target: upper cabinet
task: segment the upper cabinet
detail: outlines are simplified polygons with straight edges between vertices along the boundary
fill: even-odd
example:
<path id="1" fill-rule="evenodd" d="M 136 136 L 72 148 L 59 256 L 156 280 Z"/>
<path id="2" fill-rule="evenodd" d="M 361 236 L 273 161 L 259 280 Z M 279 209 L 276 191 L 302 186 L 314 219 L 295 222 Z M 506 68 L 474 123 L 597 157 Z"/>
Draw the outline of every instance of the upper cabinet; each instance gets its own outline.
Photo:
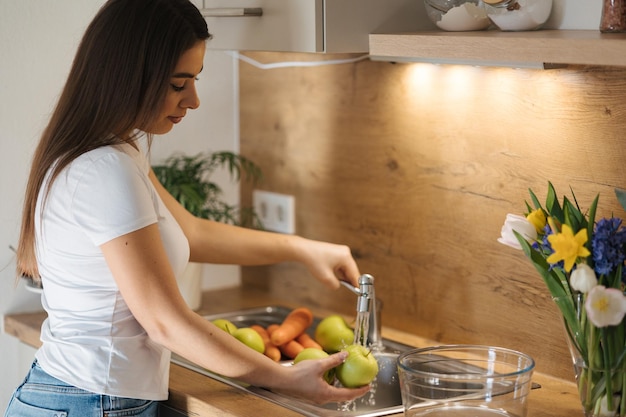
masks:
<path id="1" fill-rule="evenodd" d="M 369 53 L 373 59 L 394 61 L 407 60 L 484 65 L 537 66 L 544 64 L 569 64 L 626 66 L 626 34 L 601 34 L 598 29 L 603 1 L 553 0 L 551 17 L 542 30 L 523 32 L 504 32 L 497 30 L 466 32 L 446 32 L 438 29 L 427 17 L 422 0 L 197 0 L 214 38 L 208 42 L 209 49 L 226 50 L 249 50 L 283 52 L 336 53 Z"/>
<path id="2" fill-rule="evenodd" d="M 208 42 L 208 48 L 220 50 L 250 50 L 288 52 L 361 53 L 369 53 L 369 33 L 394 33 L 414 31 L 427 22 L 423 10 L 423 4 L 418 0 L 204 0 L 201 10 L 205 17 L 213 39 Z"/>

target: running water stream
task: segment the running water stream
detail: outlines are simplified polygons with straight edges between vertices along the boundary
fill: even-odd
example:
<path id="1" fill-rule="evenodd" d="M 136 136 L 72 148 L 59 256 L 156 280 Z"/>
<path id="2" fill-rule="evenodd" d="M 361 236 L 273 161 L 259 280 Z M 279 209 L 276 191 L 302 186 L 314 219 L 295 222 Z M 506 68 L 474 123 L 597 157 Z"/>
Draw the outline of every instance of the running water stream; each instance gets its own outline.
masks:
<path id="1" fill-rule="evenodd" d="M 355 325 L 354 330 L 354 339 L 353 343 L 363 346 L 368 348 L 368 339 L 370 320 L 370 311 L 358 311 L 357 313 Z"/>
<path id="2" fill-rule="evenodd" d="M 370 324 L 370 318 L 372 314 L 376 314 L 375 307 L 375 295 L 373 283 L 373 277 L 367 276 L 370 280 L 367 286 L 367 293 L 361 290 L 357 304 L 357 312 L 354 330 L 354 338 L 353 343 L 363 346 L 370 350 L 370 354 L 374 354 L 375 346 L 371 343 L 376 341 L 368 340 Z M 370 391 L 362 397 L 356 400 L 338 403 L 338 411 L 351 412 L 355 412 L 359 404 L 365 404 L 369 406 L 374 406 L 377 383 L 376 377 L 371 383 Z M 374 325 L 377 323 L 371 323 Z"/>

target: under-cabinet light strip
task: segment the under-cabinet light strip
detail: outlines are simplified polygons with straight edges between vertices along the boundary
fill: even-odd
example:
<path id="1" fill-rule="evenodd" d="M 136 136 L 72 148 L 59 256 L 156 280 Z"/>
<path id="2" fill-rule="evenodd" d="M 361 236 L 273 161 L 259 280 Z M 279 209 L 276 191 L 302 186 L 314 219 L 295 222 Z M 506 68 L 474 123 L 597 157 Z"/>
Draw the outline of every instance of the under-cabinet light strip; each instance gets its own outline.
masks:
<path id="1" fill-rule="evenodd" d="M 555 64 L 536 62 L 523 62 L 501 61 L 479 60 L 460 59 L 438 58 L 401 57 L 381 56 L 370 56 L 371 61 L 381 61 L 399 63 L 428 63 L 438 65 L 462 65 L 482 67 L 504 67 L 520 69 L 549 69 L 562 67 Z"/>
<path id="2" fill-rule="evenodd" d="M 369 55 L 363 55 L 355 58 L 331 60 L 313 61 L 290 61 L 270 63 L 267 64 L 261 63 L 247 56 L 241 54 L 235 51 L 228 51 L 226 53 L 257 68 L 265 70 L 289 67 L 312 67 L 330 65 L 348 64 L 358 62 L 369 58 Z"/>

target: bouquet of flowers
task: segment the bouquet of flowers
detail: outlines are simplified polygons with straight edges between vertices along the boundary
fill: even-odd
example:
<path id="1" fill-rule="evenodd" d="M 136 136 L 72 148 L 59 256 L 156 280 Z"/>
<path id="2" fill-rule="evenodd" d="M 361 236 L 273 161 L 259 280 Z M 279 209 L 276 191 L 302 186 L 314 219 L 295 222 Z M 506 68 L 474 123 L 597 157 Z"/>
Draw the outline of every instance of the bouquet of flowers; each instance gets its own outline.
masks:
<path id="1" fill-rule="evenodd" d="M 569 344 L 574 360 L 579 392 L 586 416 L 626 416 L 626 296 L 624 292 L 626 284 L 626 228 L 622 228 L 622 220 L 615 217 L 599 219 L 596 223 L 595 218 L 599 195 L 586 212 L 581 209 L 572 191 L 572 201 L 565 196 L 560 203 L 553 185 L 549 182 L 546 202 L 543 206 L 531 189 L 532 206 L 527 202 L 525 216 L 508 214 L 498 241 L 514 248 L 523 250 L 542 277 L 562 315 L 569 338 Z M 626 192 L 616 189 L 616 195 L 622 206 L 626 208 Z"/>

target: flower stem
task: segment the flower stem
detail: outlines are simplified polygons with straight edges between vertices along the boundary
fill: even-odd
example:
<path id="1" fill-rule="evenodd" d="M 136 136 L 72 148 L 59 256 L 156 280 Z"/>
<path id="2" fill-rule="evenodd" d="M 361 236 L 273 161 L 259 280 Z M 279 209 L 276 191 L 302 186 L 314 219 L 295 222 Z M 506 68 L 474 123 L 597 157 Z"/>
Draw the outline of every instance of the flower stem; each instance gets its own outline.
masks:
<path id="1" fill-rule="evenodd" d="M 622 388 L 620 394 L 619 415 L 622 417 L 626 416 L 626 368 L 623 364 L 622 367 Z"/>
<path id="2" fill-rule="evenodd" d="M 586 366 L 586 375 L 584 372 L 581 374 L 586 376 L 586 388 L 585 402 L 583 405 L 585 410 L 591 410 L 591 404 L 594 402 L 593 397 L 593 389 L 594 385 L 593 378 L 594 361 L 596 343 L 595 326 L 589 324 L 589 334 L 587 339 L 588 345 L 588 356 Z"/>
<path id="3" fill-rule="evenodd" d="M 604 347 L 603 352 L 604 370 L 605 368 L 604 376 L 606 383 L 605 391 L 607 400 L 607 411 L 614 411 L 612 382 L 613 382 L 612 373 L 613 375 L 612 364 L 610 358 L 613 357 L 608 350 L 612 350 L 612 346 L 609 342 L 607 332 L 609 331 L 605 328 L 602 328 L 601 331 L 602 343 Z"/>

